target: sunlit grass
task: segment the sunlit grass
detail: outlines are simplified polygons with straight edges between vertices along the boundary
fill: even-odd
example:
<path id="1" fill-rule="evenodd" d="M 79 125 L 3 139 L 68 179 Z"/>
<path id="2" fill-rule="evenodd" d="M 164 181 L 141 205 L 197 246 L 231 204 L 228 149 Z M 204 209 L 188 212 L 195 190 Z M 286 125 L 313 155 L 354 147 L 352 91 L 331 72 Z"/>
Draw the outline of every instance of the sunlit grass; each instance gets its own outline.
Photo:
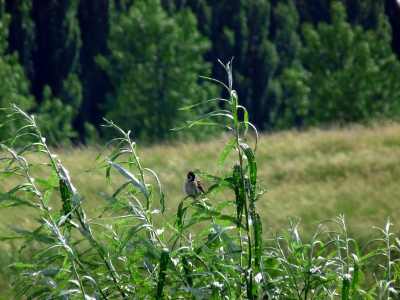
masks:
<path id="1" fill-rule="evenodd" d="M 301 219 L 303 228 L 311 234 L 315 227 L 312 223 L 320 219 L 332 218 L 340 214 L 345 214 L 349 230 L 355 232 L 359 238 L 367 238 L 373 231 L 371 226 L 379 226 L 385 223 L 388 216 L 392 216 L 395 223 L 400 206 L 400 127 L 397 123 L 369 127 L 353 126 L 342 129 L 332 129 L 326 130 L 314 129 L 305 132 L 289 131 L 261 136 L 257 154 L 258 171 L 262 185 L 267 189 L 267 193 L 257 204 L 265 228 L 284 228 L 286 224 L 286 214 L 290 215 L 294 220 Z M 183 197 L 182 186 L 188 170 L 199 169 L 211 173 L 217 173 L 217 161 L 224 145 L 218 138 L 196 143 L 180 143 L 173 145 L 159 145 L 146 148 L 139 148 L 138 154 L 143 165 L 155 171 L 159 177 L 165 190 L 167 207 L 175 209 Z M 70 149 L 54 149 L 53 152 L 58 154 L 65 167 L 69 170 L 72 180 L 81 195 L 85 195 L 84 206 L 93 209 L 107 204 L 98 191 L 111 194 L 125 181 L 117 175 L 111 177 L 111 187 L 106 186 L 105 170 L 85 172 L 96 165 L 95 159 L 101 148 L 79 148 Z M 0 210 L 2 220 L 0 230 L 7 235 L 7 223 L 29 228 L 33 218 L 28 217 L 18 208 L 6 211 Z M 221 193 L 212 202 L 226 200 L 233 195 Z M 3 191 L 13 187 L 16 183 L 5 180 L 2 187 Z M 203 180 L 205 187 L 212 185 Z M 219 173 L 228 171 L 228 166 Z"/>
<path id="2" fill-rule="evenodd" d="M 304 239 L 308 239 L 316 229 L 314 222 L 322 219 L 333 218 L 340 214 L 345 214 L 349 234 L 362 244 L 376 234 L 372 226 L 384 227 L 388 216 L 392 217 L 395 232 L 399 225 L 397 214 L 400 210 L 400 125 L 387 123 L 368 127 L 356 125 L 340 129 L 312 129 L 306 132 L 290 131 L 262 135 L 256 155 L 261 185 L 267 189 L 267 193 L 257 204 L 257 209 L 261 216 L 264 228 L 263 237 L 267 237 L 269 228 L 275 230 L 287 227 L 286 215 L 290 215 L 294 221 L 301 219 L 300 233 Z M 196 168 L 216 175 L 218 158 L 225 145 L 216 137 L 209 140 L 192 143 L 181 142 L 174 145 L 160 145 L 144 148 L 139 146 L 138 154 L 143 165 L 155 171 L 163 184 L 166 196 L 166 206 L 171 208 L 169 214 L 174 213 L 183 197 L 182 186 L 188 170 Z M 94 209 L 107 204 L 98 191 L 111 194 L 125 181 L 119 175 L 111 176 L 111 186 L 107 188 L 105 170 L 85 172 L 95 166 L 94 158 L 98 155 L 100 148 L 89 148 L 79 147 L 71 149 L 53 149 L 70 173 L 72 180 L 81 196 L 85 194 L 84 207 L 91 209 L 92 219 L 99 215 Z M 34 214 L 29 210 L 17 208 L 0 211 L 0 228 L 3 236 L 15 235 L 6 226 L 8 225 L 29 229 L 37 228 Z M 14 255 L 1 255 L 1 275 L 8 276 L 6 265 L 16 260 L 14 248 L 2 241 L 0 248 Z M 212 202 L 232 199 L 233 193 L 220 193 Z M 6 191 L 15 186 L 16 181 L 2 180 L 2 190 Z M 228 157 L 226 167 L 219 172 L 223 175 L 234 161 L 234 155 Z M 6 290 L 10 288 L 7 279 L 4 284 Z M 206 188 L 212 184 L 202 181 Z M 52 206 L 58 207 L 57 198 Z M 38 169 L 34 171 L 39 174 L 42 170 Z"/>

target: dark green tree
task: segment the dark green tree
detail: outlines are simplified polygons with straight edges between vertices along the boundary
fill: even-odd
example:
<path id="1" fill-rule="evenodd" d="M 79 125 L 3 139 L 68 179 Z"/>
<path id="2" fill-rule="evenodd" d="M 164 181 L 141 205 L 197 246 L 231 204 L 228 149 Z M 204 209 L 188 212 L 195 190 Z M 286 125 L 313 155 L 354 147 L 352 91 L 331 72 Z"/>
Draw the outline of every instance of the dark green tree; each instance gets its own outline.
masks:
<path id="1" fill-rule="evenodd" d="M 72 130 L 73 124 L 65 124 L 65 122 L 72 122 L 76 117 L 80 111 L 82 100 L 82 86 L 78 74 L 80 66 L 79 58 L 81 43 L 80 30 L 77 15 L 79 0 L 61 0 L 48 2 L 46 1 L 34 0 L 30 14 L 35 26 L 35 39 L 32 49 L 32 65 L 34 72 L 31 79 L 32 85 L 32 92 L 41 106 L 42 102 L 46 106 L 38 111 L 48 111 L 48 99 L 60 99 L 65 110 L 73 112 L 73 118 L 58 118 L 61 123 L 55 128 L 71 128 L 71 132 L 64 135 L 56 135 L 60 137 L 71 137 L 77 135 Z M 53 144 L 61 142 L 60 140 L 48 140 L 48 143 Z M 50 87 L 51 93 L 44 91 L 46 85 Z M 50 134 L 44 131 L 45 136 Z M 65 138 L 62 142 L 66 142 Z"/>
<path id="2" fill-rule="evenodd" d="M 23 68 L 19 62 L 18 53 L 14 52 L 10 54 L 6 54 L 8 51 L 7 42 L 8 34 L 8 30 L 11 18 L 10 15 L 5 13 L 4 1 L 0 1 L 0 108 L 8 108 L 13 103 L 26 110 L 32 109 L 35 104 L 34 98 L 30 95 L 29 91 L 30 83 L 24 72 Z M 0 141 L 10 136 L 9 132 L 15 130 L 19 125 L 18 123 L 12 122 L 0 129 Z M 0 111 L 0 118 L 5 121 L 5 111 Z"/>
<path id="3" fill-rule="evenodd" d="M 392 47 L 394 51 L 397 55 L 399 60 L 400 58 L 400 5 L 397 0 L 387 0 L 385 3 L 385 10 L 388 16 L 393 29 L 392 42 Z"/>
<path id="4" fill-rule="evenodd" d="M 311 23 L 302 24 L 302 33 L 304 37 L 304 46 L 299 53 L 304 69 L 300 70 L 292 69 L 286 69 L 284 76 L 284 83 L 292 95 L 285 100 L 288 107 L 292 107 L 293 115 L 301 117 L 303 124 L 308 125 L 337 122 L 341 123 L 354 122 L 375 117 L 390 117 L 398 115 L 400 111 L 400 82 L 397 75 L 400 71 L 400 64 L 393 53 L 390 46 L 390 31 L 366 31 L 359 25 L 353 26 L 346 21 L 347 17 L 344 6 L 338 2 L 332 2 L 332 24 L 319 23 L 316 29 Z M 381 28 L 389 28 L 387 19 L 381 18 Z M 287 117 L 293 121 L 293 116 L 289 111 Z"/>
<path id="5" fill-rule="evenodd" d="M 100 66 L 106 70 L 113 84 L 116 93 L 109 94 L 106 117 L 114 121 L 122 127 L 131 129 L 134 136 L 152 141 L 171 137 L 169 130 L 192 116 L 178 111 L 179 107 L 205 100 L 210 97 L 210 91 L 215 94 L 215 87 L 206 81 L 199 82 L 199 75 L 209 76 L 211 65 L 204 62 L 202 56 L 210 47 L 210 42 L 200 34 L 197 28 L 197 21 L 195 16 L 188 8 L 169 16 L 162 6 L 159 0 L 148 1 L 136 1 L 129 9 L 128 13 L 123 13 L 119 16 L 119 20 L 112 25 L 110 31 L 109 48 L 111 53 L 108 57 L 100 56 L 96 59 Z"/>
<path id="6" fill-rule="evenodd" d="M 170 10 L 178 10 L 188 6 L 199 16 L 199 30 L 212 40 L 212 47 L 205 57 L 208 61 L 219 57 L 222 61 L 227 61 L 234 55 L 234 78 L 236 89 L 244 102 L 255 125 L 262 129 L 275 126 L 283 109 L 282 98 L 285 92 L 280 78 L 285 68 L 292 67 L 296 60 L 298 65 L 297 51 L 301 44 L 298 32 L 299 28 L 299 15 L 294 1 L 290 0 L 278 1 L 237 0 L 231 1 L 215 1 L 175 0 L 173 5 L 167 0 L 164 5 Z M 214 67 L 213 77 L 222 80 L 225 76 L 219 67 Z"/>
<path id="7" fill-rule="evenodd" d="M 111 91 L 111 82 L 106 72 L 96 63 L 94 58 L 99 55 L 108 55 L 109 53 L 107 44 L 110 22 L 110 0 L 86 0 L 79 2 L 78 11 L 78 17 L 82 43 L 79 56 L 79 78 L 82 84 L 82 104 L 74 126 L 80 134 L 81 139 L 84 143 L 88 143 L 92 136 L 97 135 L 95 126 L 97 127 L 103 122 L 102 118 L 106 112 L 102 108 L 106 100 L 106 94 Z"/>
<path id="8" fill-rule="evenodd" d="M 275 81 L 278 69 L 281 62 L 276 46 L 269 38 L 270 28 L 271 6 L 269 1 L 253 1 L 242 1 L 240 19 L 240 26 L 236 28 L 235 36 L 235 54 L 236 82 L 238 93 L 242 95 L 242 100 L 249 111 L 254 124 L 261 129 L 265 129 L 271 122 L 271 114 L 277 103 L 281 91 L 279 85 Z"/>
<path id="9" fill-rule="evenodd" d="M 41 128 L 42 133 L 51 144 L 56 145 L 67 145 L 71 143 L 71 139 L 76 138 L 78 134 L 72 127 L 73 118 L 76 113 L 71 105 L 65 105 L 59 98 L 53 97 L 50 86 L 45 85 L 43 91 L 42 102 L 35 117 L 38 124 Z"/>
<path id="10" fill-rule="evenodd" d="M 277 104 L 270 113 L 271 117 L 270 125 L 274 127 L 286 127 L 286 123 L 281 121 L 285 119 L 281 116 L 286 113 L 287 108 L 284 101 L 290 91 L 286 91 L 282 75 L 287 68 L 297 69 L 297 70 L 301 69 L 301 62 L 298 56 L 298 52 L 302 45 L 300 36 L 298 32 L 300 24 L 300 17 L 294 2 L 293 0 L 281 0 L 279 1 L 271 1 L 272 5 L 272 11 L 270 31 L 270 38 L 276 47 L 279 58 L 279 64 L 275 74 L 276 74 L 271 83 L 274 93 L 270 93 L 270 101 Z"/>
<path id="11" fill-rule="evenodd" d="M 32 8 L 32 0 L 6 0 L 5 2 L 6 12 L 10 14 L 12 19 L 9 28 L 8 45 L 9 43 L 8 53 L 18 52 L 20 62 L 23 66 L 28 77 L 30 79 L 33 75 L 32 61 L 31 52 L 35 38 L 35 25 L 33 21 L 30 17 L 30 13 Z"/>

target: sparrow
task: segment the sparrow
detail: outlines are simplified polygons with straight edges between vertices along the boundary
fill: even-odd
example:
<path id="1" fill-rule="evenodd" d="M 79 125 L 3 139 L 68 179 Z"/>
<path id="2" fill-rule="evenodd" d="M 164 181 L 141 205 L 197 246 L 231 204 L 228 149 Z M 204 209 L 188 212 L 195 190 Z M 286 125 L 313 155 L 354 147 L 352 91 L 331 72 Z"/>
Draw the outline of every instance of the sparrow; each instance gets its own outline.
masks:
<path id="1" fill-rule="evenodd" d="M 187 196 L 191 196 L 196 197 L 200 195 L 205 193 L 205 192 L 200 181 L 196 179 L 196 176 L 193 171 L 189 171 L 187 175 L 187 178 L 184 184 L 184 187 L 183 187 L 185 195 Z"/>

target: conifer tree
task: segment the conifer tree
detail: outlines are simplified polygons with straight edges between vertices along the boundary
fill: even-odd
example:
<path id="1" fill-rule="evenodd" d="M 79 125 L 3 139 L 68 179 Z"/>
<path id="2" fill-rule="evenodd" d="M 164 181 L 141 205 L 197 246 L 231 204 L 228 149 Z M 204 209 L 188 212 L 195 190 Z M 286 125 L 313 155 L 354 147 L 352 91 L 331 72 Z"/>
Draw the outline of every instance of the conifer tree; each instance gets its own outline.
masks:
<path id="1" fill-rule="evenodd" d="M 104 106 L 106 99 L 106 94 L 111 91 L 111 83 L 107 74 L 96 62 L 94 58 L 98 55 L 106 55 L 109 53 L 107 44 L 112 8 L 109 0 L 86 0 L 79 2 L 78 11 L 78 17 L 82 43 L 79 56 L 79 78 L 82 84 L 82 104 L 74 126 L 81 133 L 81 140 L 85 143 L 89 142 L 93 133 L 96 137 L 96 127 L 103 123 L 102 117 L 105 115 Z"/>
<path id="2" fill-rule="evenodd" d="M 38 103 L 47 106 L 38 110 L 42 112 L 47 110 L 49 106 L 49 99 L 59 99 L 64 107 L 65 111 L 72 111 L 73 115 L 69 118 L 59 118 L 59 124 L 51 130 L 58 130 L 65 133 L 56 137 L 63 138 L 63 142 L 69 142 L 69 137 L 77 136 L 73 128 L 73 121 L 79 113 L 82 102 L 82 85 L 77 74 L 80 66 L 79 58 L 81 43 L 80 30 L 77 15 L 79 0 L 61 0 L 49 2 L 45 1 L 33 0 L 30 15 L 35 25 L 35 38 L 32 49 L 32 62 L 34 73 L 31 78 L 32 86 L 32 92 L 36 98 Z M 48 140 L 49 144 L 62 142 L 59 140 Z M 45 90 L 48 85 L 51 92 Z M 64 131 L 69 128 L 69 132 Z M 44 132 L 45 135 L 50 133 Z"/>

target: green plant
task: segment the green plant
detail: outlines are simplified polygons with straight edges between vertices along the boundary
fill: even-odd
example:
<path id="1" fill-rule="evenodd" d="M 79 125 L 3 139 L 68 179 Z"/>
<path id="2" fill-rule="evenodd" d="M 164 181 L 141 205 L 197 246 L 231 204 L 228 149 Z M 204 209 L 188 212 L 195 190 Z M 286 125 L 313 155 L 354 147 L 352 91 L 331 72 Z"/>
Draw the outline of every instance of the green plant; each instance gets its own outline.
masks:
<path id="1" fill-rule="evenodd" d="M 390 220 L 382 231 L 383 237 L 373 240 L 360 250 L 355 240 L 349 238 L 343 215 L 336 220 L 323 220 L 309 244 L 302 242 L 296 225 L 289 219 L 289 230 L 270 234 L 271 238 L 263 240 L 262 223 L 256 209 L 256 203 L 266 191 L 258 185 L 256 154 L 258 142 L 257 131 L 249 121 L 246 109 L 238 103 L 238 97 L 233 88 L 231 62 L 224 66 L 228 74 L 228 86 L 211 78 L 228 90 L 230 98 L 226 99 L 216 98 L 182 108 L 186 110 L 211 101 L 222 101 L 228 108 L 207 113 L 188 122 L 175 130 L 198 126 L 222 126 L 232 133 L 232 138 L 226 145 L 217 162 L 219 169 L 232 153 L 237 154 L 233 170 L 222 176 L 213 175 L 201 170 L 195 170 L 197 175 L 215 184 L 204 194 L 196 199 L 184 198 L 179 204 L 176 212 L 167 213 L 164 190 L 155 172 L 141 165 L 136 144 L 126 132 L 112 122 L 105 119 L 106 126 L 116 130 L 120 136 L 108 142 L 97 157 L 99 164 L 90 171 L 105 169 L 107 183 L 121 178 L 120 187 L 111 195 L 101 193 L 106 203 L 96 210 L 102 214 L 95 220 L 88 219 L 84 209 L 85 197 L 80 195 L 62 162 L 52 153 L 34 119 L 15 106 L 11 107 L 9 117 L 18 116 L 27 122 L 9 139 L 0 144 L 3 151 L 1 177 L 14 176 L 21 178 L 21 183 L 10 190 L 0 192 L 0 199 L 3 209 L 24 205 L 34 210 L 38 226 L 35 230 L 10 227 L 18 236 L 1 240 L 23 239 L 21 251 L 29 245 L 38 246 L 32 264 L 14 262 L 13 267 L 23 269 L 15 283 L 15 297 L 34 299 L 119 299 L 123 298 L 180 299 L 326 299 L 381 298 L 398 299 L 400 271 L 399 265 L 400 241 L 390 230 Z M 212 198 L 225 189 L 233 190 L 235 197 L 230 201 L 212 203 Z M 247 133 L 252 127 L 256 133 L 254 151 L 246 143 Z M 16 141 L 27 137 L 36 140 L 17 150 L 11 148 Z M 38 154 L 43 159 L 42 163 L 31 163 L 31 156 Z M 376 274 L 375 282 L 364 280 L 371 270 Z M 221 123 L 209 121 L 214 117 L 227 119 L 230 123 Z M 40 178 L 30 175 L 33 168 L 40 168 Z M 339 226 L 339 230 L 324 229 L 323 224 Z M 238 111 L 243 111 L 243 120 L 239 120 Z"/>

